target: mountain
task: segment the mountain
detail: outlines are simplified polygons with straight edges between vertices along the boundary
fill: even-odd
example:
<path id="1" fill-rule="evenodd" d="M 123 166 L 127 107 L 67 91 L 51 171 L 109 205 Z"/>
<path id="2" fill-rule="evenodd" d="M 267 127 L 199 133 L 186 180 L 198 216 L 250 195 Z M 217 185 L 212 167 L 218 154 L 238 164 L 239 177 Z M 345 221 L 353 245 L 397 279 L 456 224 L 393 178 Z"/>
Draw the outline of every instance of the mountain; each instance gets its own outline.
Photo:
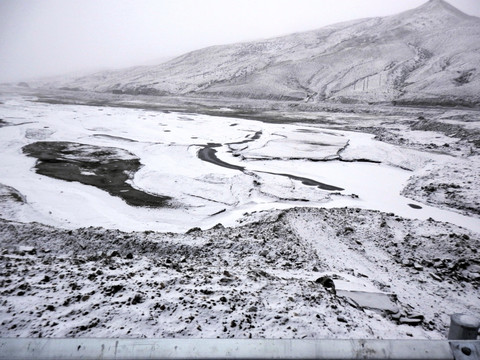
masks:
<path id="1" fill-rule="evenodd" d="M 265 40 L 210 47 L 188 53 L 160 65 L 139 67 L 122 71 L 105 72 L 75 79 L 62 86 L 105 92 L 158 95 L 195 95 L 314 101 L 430 103 L 435 104 L 480 104 L 480 18 L 466 15 L 443 0 L 430 0 L 422 6 L 393 16 L 363 19 L 337 24 L 319 29 Z"/>

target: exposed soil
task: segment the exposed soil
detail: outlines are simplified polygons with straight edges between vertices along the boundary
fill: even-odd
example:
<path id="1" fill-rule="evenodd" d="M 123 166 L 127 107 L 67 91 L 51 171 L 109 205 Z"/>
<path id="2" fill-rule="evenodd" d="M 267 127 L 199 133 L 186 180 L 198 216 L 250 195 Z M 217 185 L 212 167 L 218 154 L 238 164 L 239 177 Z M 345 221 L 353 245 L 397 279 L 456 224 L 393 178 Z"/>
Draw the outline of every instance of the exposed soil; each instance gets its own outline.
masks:
<path id="1" fill-rule="evenodd" d="M 458 124 L 450 124 L 450 123 L 431 120 L 424 119 L 422 118 L 416 122 L 411 125 L 411 129 L 414 130 L 433 131 L 445 134 L 445 135 L 465 140 L 472 144 L 475 148 L 480 148 L 480 131 L 467 128 Z"/>
<path id="2" fill-rule="evenodd" d="M 166 196 L 154 195 L 133 188 L 127 181 L 132 178 L 134 173 L 138 171 L 142 165 L 135 155 L 125 150 L 111 147 L 104 147 L 68 142 L 36 142 L 23 147 L 23 153 L 38 159 L 35 168 L 37 173 L 54 178 L 69 181 L 76 181 L 86 185 L 90 185 L 106 191 L 110 194 L 121 198 L 130 205 L 152 207 L 166 207 L 171 198 Z"/>

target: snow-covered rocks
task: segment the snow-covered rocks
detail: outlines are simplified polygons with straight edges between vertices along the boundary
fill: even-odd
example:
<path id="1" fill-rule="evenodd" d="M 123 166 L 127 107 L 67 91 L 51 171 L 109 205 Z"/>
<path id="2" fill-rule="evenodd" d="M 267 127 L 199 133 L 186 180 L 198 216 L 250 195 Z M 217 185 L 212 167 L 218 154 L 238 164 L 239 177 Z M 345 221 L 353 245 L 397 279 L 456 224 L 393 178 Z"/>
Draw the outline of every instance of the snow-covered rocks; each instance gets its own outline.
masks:
<path id="1" fill-rule="evenodd" d="M 69 231 L 33 224 L 0 221 L 1 259 L 1 336 L 211 337 L 324 338 L 404 338 L 412 335 L 417 338 L 442 338 L 451 312 L 478 312 L 478 280 L 464 276 L 463 271 L 478 272 L 475 251 L 479 244 L 478 235 L 454 226 L 434 222 L 405 220 L 390 214 L 354 209 L 293 209 L 285 211 L 255 213 L 250 215 L 245 225 L 235 228 L 215 227 L 209 230 L 193 230 L 186 234 L 143 232 L 126 233 L 114 230 L 87 228 Z M 380 310 L 348 295 L 348 291 L 359 291 L 375 300 L 375 294 L 391 294 L 394 308 Z M 321 276 L 330 276 L 337 285 L 336 293 L 316 281 Z M 402 263 L 404 259 L 423 265 L 423 270 Z M 442 275 L 441 282 L 428 274 L 434 271 Z M 35 252 L 20 251 L 19 246 L 35 248 Z M 442 273 L 443 266 L 451 270 Z"/>
<path id="2" fill-rule="evenodd" d="M 416 200 L 437 206 L 447 208 L 452 208 L 467 214 L 471 214 L 475 216 L 480 216 L 480 199 L 478 195 L 478 190 L 480 187 L 480 159 L 478 155 L 467 159 L 457 159 L 448 163 L 438 164 L 431 164 L 418 174 L 411 177 L 402 194 Z"/>

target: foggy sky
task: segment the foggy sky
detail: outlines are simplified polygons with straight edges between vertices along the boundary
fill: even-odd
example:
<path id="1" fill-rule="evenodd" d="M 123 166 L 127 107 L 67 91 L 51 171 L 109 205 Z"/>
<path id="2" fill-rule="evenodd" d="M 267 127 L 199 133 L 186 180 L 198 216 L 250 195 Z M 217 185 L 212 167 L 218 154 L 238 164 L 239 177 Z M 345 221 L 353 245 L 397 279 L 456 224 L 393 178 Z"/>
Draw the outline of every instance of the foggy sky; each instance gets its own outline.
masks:
<path id="1" fill-rule="evenodd" d="M 98 70 L 122 68 L 131 66 L 158 63 L 165 59 L 207 46 L 254 40 L 319 28 L 326 25 L 348 20 L 369 17 L 390 15 L 419 6 L 427 0 L 207 0 L 21 0 L 0 0 L 0 82 L 27 80 L 31 78 Z M 480 0 L 449 0 L 450 4 L 471 15 L 480 16 Z"/>

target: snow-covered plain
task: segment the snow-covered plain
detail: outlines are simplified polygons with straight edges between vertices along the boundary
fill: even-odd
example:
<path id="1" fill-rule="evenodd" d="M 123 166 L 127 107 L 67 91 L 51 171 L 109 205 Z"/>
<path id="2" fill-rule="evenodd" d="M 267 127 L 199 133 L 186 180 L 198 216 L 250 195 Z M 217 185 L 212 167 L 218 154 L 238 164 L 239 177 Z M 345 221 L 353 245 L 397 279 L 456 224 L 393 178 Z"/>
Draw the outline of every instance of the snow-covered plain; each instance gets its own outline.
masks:
<path id="1" fill-rule="evenodd" d="M 298 206 L 355 207 L 391 212 L 405 217 L 446 221 L 480 232 L 480 219 L 440 209 L 413 201 L 400 195 L 413 171 L 405 169 L 419 170 L 433 160 L 440 162 L 448 155 L 430 154 L 377 141 L 369 134 L 326 129 L 314 124 L 286 123 L 275 124 L 255 121 L 195 114 L 175 113 L 108 107 L 72 105 L 54 105 L 34 102 L 27 98 L 12 97 L 1 100 L 0 117 L 9 125 L 1 127 L 0 183 L 16 190 L 27 199 L 24 204 L 12 203 L 1 205 L 2 217 L 25 222 L 35 221 L 64 228 L 95 226 L 129 231 L 146 230 L 183 232 L 194 227 L 209 228 L 216 224 L 235 225 L 245 212 Z M 171 197 L 170 206 L 163 208 L 134 207 L 100 189 L 75 182 L 68 182 L 36 174 L 33 168 L 37 159 L 22 154 L 22 147 L 37 141 L 65 141 L 127 150 L 139 158 L 143 166 L 130 180 L 133 186 L 149 193 Z M 215 148 L 217 157 L 226 163 L 246 168 L 242 171 L 224 167 L 200 160 L 197 155 L 200 149 L 212 143 L 223 145 Z M 341 191 L 329 191 L 303 184 L 299 177 L 345 189 Z M 409 207 L 409 204 L 420 205 L 421 209 Z"/>

